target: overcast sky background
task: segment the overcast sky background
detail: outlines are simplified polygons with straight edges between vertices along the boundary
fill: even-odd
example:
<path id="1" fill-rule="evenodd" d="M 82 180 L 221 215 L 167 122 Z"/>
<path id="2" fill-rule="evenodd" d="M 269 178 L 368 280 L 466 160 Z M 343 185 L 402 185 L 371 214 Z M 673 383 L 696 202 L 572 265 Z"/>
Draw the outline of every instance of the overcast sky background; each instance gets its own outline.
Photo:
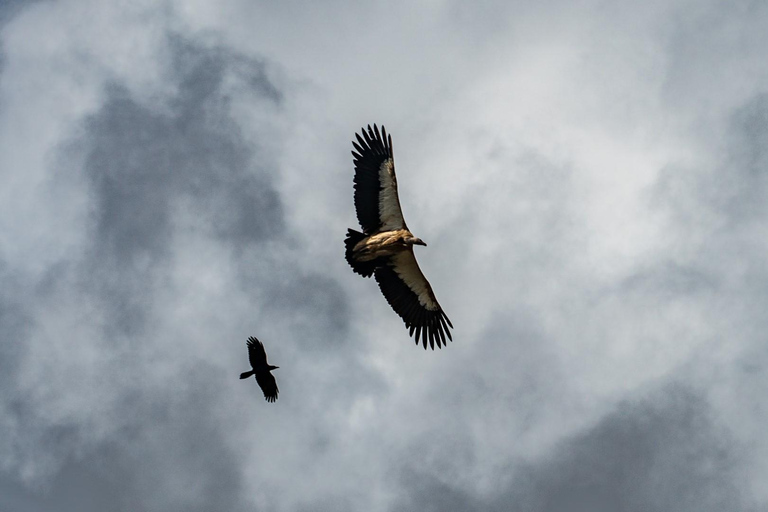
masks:
<path id="1" fill-rule="evenodd" d="M 0 505 L 2 511 L 369 511 L 677 512 L 768 511 L 768 201 L 768 4 L 759 1 L 523 2 L 269 2 L 245 0 L 5 2 L 0 5 Z M 455 327 L 453 344 L 433 352 L 417 348 L 372 281 L 353 274 L 342 256 L 345 229 L 357 226 L 353 205 L 351 139 L 361 125 L 384 124 L 393 137 L 401 200 L 409 227 L 430 245 L 416 249 L 420 264 Z M 277 403 L 267 404 L 255 382 L 237 380 L 248 367 L 245 339 L 252 334 L 264 340 L 281 391 Z"/>

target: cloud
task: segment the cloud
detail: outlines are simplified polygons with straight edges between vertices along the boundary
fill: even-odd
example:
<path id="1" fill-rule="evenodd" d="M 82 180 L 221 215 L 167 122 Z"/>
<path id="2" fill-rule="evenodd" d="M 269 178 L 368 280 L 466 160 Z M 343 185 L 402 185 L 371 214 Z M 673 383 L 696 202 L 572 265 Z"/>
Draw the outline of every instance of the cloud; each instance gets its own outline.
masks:
<path id="1" fill-rule="evenodd" d="M 117 510 L 213 510 L 223 505 L 232 510 L 246 510 L 248 502 L 243 496 L 244 479 L 239 470 L 240 461 L 233 448 L 229 446 L 216 417 L 215 403 L 223 390 L 211 386 L 223 380 L 220 370 L 199 366 L 189 369 L 197 378 L 189 385 L 181 385 L 182 392 L 177 399 L 169 398 L 164 390 L 144 388 L 121 400 L 121 412 L 132 416 L 132 421 L 109 439 L 94 446 L 87 446 L 83 453 L 65 455 L 61 466 L 46 483 L 42 492 L 22 492 L 7 479 L 0 484 L 8 489 L 0 503 L 12 510 L 35 510 L 48 507 L 64 510 L 98 511 L 107 508 Z M 77 435 L 76 428 L 58 432 L 50 429 L 43 434 L 53 443 L 71 445 L 73 440 L 67 436 Z"/>
<path id="2" fill-rule="evenodd" d="M 744 499 L 733 472 L 743 456 L 743 450 L 712 417 L 712 409 L 700 394 L 679 384 L 671 383 L 645 397 L 625 401 L 591 427 L 558 443 L 549 455 L 535 462 L 510 465 L 497 479 L 499 487 L 488 496 L 454 486 L 436 474 L 425 473 L 417 466 L 408 467 L 403 474 L 403 484 L 408 490 L 404 499 L 393 506 L 392 510 L 417 508 L 427 510 L 462 510 L 482 508 L 487 510 L 544 511 L 587 511 L 676 510 L 680 511 L 753 510 Z"/>
<path id="3" fill-rule="evenodd" d="M 710 408 L 704 399 L 689 390 L 673 384 L 666 387 L 647 399 L 632 403 L 623 403 L 591 430 L 565 442 L 555 451 L 559 453 L 534 473 L 533 493 L 541 500 L 540 510 L 722 510 L 723 506 L 735 510 L 747 510 L 731 471 L 740 459 L 739 447 L 734 445 L 726 431 L 712 423 Z M 507 496 L 511 501 L 517 493 L 513 492 Z"/>
<path id="4" fill-rule="evenodd" d="M 30 2 L 23 0 L 9 0 L 5 2 L 0 7 L 0 27 L 5 24 L 11 21 L 15 15 L 17 15 L 24 7 L 29 5 Z"/>
<path id="5" fill-rule="evenodd" d="M 282 201 L 274 185 L 277 156 L 268 141 L 247 140 L 232 115 L 233 105 L 247 101 L 252 108 L 279 110 L 282 93 L 268 80 L 262 62 L 219 48 L 207 49 L 175 36 L 171 40 L 177 90 L 162 110 L 118 84 L 107 84 L 102 107 L 85 119 L 76 137 L 63 143 L 55 167 L 75 172 L 48 180 L 53 192 L 84 188 L 87 210 L 71 228 L 84 231 L 73 239 L 81 241 L 41 275 L 14 275 L 6 263 L 3 268 L 9 277 L 0 317 L 5 332 L 14 336 L 13 344 L 3 344 L 4 387 L 3 464 L 7 486 L 18 479 L 43 492 L 16 494 L 29 508 L 41 503 L 77 503 L 71 485 L 93 494 L 97 510 L 102 486 L 112 493 L 112 505 L 122 509 L 165 510 L 241 509 L 248 501 L 242 490 L 241 456 L 236 454 L 227 431 L 230 422 L 249 421 L 241 416 L 223 422 L 217 407 L 231 390 L 224 382 L 239 384 L 242 395 L 258 399 L 258 389 L 236 380 L 239 367 L 247 364 L 244 336 L 265 333 L 272 360 L 281 358 L 278 340 L 295 332 L 307 350 L 315 350 L 318 331 L 336 350 L 346 342 L 348 319 L 347 298 L 334 280 L 288 263 L 286 244 L 296 244 L 282 212 Z M 279 338 L 258 322 L 231 322 L 248 310 L 261 311 L 285 327 Z M 221 337 L 237 343 L 237 349 L 220 351 L 230 372 L 223 371 L 222 360 L 206 360 L 206 353 L 221 343 Z M 291 377 L 290 355 L 301 345 L 281 353 L 285 369 L 277 381 Z M 194 326 L 214 318 L 217 331 L 195 332 Z M 169 289 L 182 295 L 201 294 L 202 302 L 168 296 Z M 221 268 L 205 268 L 212 257 Z M 179 318 L 185 318 L 182 329 L 173 324 Z M 90 467 L 102 468 L 95 476 Z"/>
<path id="6" fill-rule="evenodd" d="M 153 306 L 145 300 L 157 274 L 167 272 L 168 259 L 172 258 L 173 235 L 178 216 L 190 213 L 189 223 L 238 250 L 275 237 L 284 231 L 280 200 L 272 183 L 274 172 L 266 149 L 259 153 L 258 161 L 229 114 L 227 80 L 243 81 L 253 90 L 253 96 L 273 107 L 279 100 L 279 93 L 267 80 L 261 63 L 215 49 L 195 48 L 175 37 L 173 42 L 178 89 L 168 108 L 170 112 L 157 112 L 133 100 L 127 91 L 113 85 L 101 110 L 87 121 L 84 170 L 94 202 L 90 240 L 94 242 L 83 265 L 85 286 L 100 294 L 110 295 L 103 303 L 116 306 L 111 324 L 121 329 L 142 329 L 145 312 Z"/>

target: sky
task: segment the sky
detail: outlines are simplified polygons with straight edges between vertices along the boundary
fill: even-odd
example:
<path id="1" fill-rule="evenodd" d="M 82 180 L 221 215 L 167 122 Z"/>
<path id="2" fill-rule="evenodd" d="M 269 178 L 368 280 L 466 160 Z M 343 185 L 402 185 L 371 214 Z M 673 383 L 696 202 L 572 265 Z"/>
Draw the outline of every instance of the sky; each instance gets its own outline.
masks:
<path id="1" fill-rule="evenodd" d="M 681 512 L 768 511 L 768 315 L 768 3 L 751 1 L 451 1 L 369 3 L 241 0 L 3 1 L 0 16 L 0 511 L 345 511 Z M 453 342 L 435 352 L 417 347 L 374 283 L 353 273 L 342 256 L 346 228 L 357 228 L 352 192 L 354 132 L 374 122 L 392 134 L 401 203 L 410 229 L 429 245 L 415 249 L 421 267 L 453 325 Z M 263 340 L 281 392 L 275 404 L 266 403 L 254 380 L 237 379 L 249 367 L 245 342 L 250 335 Z"/>

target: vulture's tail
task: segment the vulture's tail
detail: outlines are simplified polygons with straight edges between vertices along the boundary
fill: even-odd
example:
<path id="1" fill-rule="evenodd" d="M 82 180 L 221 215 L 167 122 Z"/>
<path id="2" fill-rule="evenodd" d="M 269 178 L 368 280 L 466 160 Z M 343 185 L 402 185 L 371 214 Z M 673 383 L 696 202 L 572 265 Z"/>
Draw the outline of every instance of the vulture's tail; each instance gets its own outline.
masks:
<path id="1" fill-rule="evenodd" d="M 376 260 L 370 261 L 357 261 L 354 257 L 353 250 L 356 244 L 366 237 L 364 234 L 352 229 L 348 229 L 347 236 L 345 240 L 345 256 L 347 261 L 354 271 L 364 277 L 370 277 L 377 266 Z"/>
<path id="2" fill-rule="evenodd" d="M 255 374 L 255 371 L 252 370 L 252 371 L 245 372 L 240 374 L 240 379 L 245 379 Z"/>

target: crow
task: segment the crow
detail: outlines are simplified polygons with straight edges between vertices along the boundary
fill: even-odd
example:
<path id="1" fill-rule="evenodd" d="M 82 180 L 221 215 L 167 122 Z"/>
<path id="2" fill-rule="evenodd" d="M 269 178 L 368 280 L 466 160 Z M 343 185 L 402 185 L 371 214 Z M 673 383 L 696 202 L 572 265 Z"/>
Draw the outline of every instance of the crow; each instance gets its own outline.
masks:
<path id="1" fill-rule="evenodd" d="M 279 391 L 274 377 L 270 372 L 280 367 L 269 365 L 267 361 L 267 356 L 263 344 L 256 337 L 249 337 L 247 341 L 249 360 L 253 370 L 241 373 L 239 379 L 245 379 L 255 374 L 256 380 L 263 392 L 266 400 L 269 402 L 276 402 Z"/>

